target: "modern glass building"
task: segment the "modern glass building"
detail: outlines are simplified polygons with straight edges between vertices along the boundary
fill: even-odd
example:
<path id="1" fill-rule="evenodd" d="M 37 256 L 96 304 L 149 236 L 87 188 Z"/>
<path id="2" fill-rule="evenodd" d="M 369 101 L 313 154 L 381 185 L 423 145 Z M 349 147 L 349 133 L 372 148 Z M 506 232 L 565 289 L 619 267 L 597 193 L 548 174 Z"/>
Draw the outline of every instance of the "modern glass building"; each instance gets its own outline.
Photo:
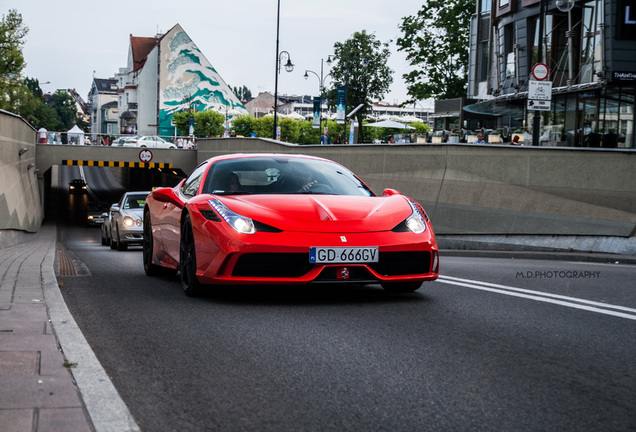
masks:
<path id="1" fill-rule="evenodd" d="M 540 145 L 615 148 L 635 148 L 634 111 L 636 80 L 636 0 L 477 0 L 477 10 L 471 22 L 470 37 L 470 60 L 468 98 L 479 101 L 463 107 L 468 113 L 491 116 L 498 128 L 525 134 L 525 139 Z M 551 91 L 544 100 L 537 102 L 536 86 L 531 81 L 551 82 Z M 538 122 L 541 131 L 533 137 L 533 129 Z M 543 108 L 539 112 L 540 121 L 535 119 L 535 107 Z"/>

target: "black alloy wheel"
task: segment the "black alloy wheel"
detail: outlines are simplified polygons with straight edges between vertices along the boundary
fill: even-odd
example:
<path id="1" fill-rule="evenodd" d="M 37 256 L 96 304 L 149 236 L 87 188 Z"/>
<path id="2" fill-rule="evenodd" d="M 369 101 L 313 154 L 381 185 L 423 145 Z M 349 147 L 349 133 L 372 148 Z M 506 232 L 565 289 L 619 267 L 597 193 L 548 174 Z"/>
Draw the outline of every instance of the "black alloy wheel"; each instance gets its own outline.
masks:
<path id="1" fill-rule="evenodd" d="M 127 243 L 122 242 L 121 237 L 119 232 L 119 228 L 117 228 L 117 236 L 118 240 L 116 245 L 116 249 L 119 251 L 125 251 L 129 248 L 128 247 Z"/>
<path id="2" fill-rule="evenodd" d="M 152 228 L 149 211 L 145 211 L 143 222 L 143 242 L 142 244 L 143 250 L 142 254 L 143 258 L 144 270 L 147 276 L 155 276 L 159 274 L 159 267 L 152 263 L 153 245 L 153 239 Z"/>
<path id="3" fill-rule="evenodd" d="M 196 276 L 196 255 L 195 244 L 191 220 L 189 215 L 186 213 L 181 228 L 180 255 L 179 259 L 180 263 L 180 269 L 182 285 L 185 294 L 189 296 L 195 296 L 200 292 L 201 285 Z"/>

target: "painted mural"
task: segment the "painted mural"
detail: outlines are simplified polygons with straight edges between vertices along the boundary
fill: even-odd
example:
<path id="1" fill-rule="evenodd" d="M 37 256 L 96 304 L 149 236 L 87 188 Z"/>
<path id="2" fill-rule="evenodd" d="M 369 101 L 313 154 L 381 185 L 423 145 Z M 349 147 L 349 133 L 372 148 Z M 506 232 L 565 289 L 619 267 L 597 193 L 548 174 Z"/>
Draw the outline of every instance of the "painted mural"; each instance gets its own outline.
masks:
<path id="1" fill-rule="evenodd" d="M 247 111 L 232 91 L 182 28 L 177 23 L 162 39 L 160 47 L 160 80 L 161 86 L 159 104 L 159 135 L 170 135 L 174 132 L 174 128 L 171 124 L 172 114 L 188 107 L 192 107 L 199 111 L 213 109 L 223 113 L 230 111 L 247 114 Z"/>

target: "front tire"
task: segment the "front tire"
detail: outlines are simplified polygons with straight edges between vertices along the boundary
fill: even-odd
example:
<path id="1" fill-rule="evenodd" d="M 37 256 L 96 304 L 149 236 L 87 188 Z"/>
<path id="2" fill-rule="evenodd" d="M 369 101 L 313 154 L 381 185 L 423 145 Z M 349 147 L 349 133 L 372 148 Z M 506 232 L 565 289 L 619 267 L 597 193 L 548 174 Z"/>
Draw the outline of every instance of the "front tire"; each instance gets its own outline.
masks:
<path id="1" fill-rule="evenodd" d="M 127 244 L 122 242 L 121 239 L 121 237 L 119 233 L 119 231 L 117 228 L 117 236 L 118 240 L 116 246 L 117 251 L 125 251 L 128 249 L 128 245 Z"/>
<path id="2" fill-rule="evenodd" d="M 109 242 L 110 248 L 114 250 L 117 249 L 117 242 L 115 241 L 113 233 L 111 228 L 111 230 Z"/>
<path id="3" fill-rule="evenodd" d="M 192 224 L 189 215 L 186 213 L 181 229 L 180 254 L 180 269 L 182 285 L 184 291 L 187 296 L 195 296 L 199 294 L 201 287 L 201 285 L 196 276 L 196 252 Z"/>
<path id="4" fill-rule="evenodd" d="M 152 227 L 149 213 L 147 210 L 144 215 L 143 224 L 143 241 L 142 245 L 143 249 L 142 253 L 143 259 L 144 270 L 147 276 L 155 276 L 159 274 L 159 267 L 152 263 L 153 245 L 153 240 Z"/>

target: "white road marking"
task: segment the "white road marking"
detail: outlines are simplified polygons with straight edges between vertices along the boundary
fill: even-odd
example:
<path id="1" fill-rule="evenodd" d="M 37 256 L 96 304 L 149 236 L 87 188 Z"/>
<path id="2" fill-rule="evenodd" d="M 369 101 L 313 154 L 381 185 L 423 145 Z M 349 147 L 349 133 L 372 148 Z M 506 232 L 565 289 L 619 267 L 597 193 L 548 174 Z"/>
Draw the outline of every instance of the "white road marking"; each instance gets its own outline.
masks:
<path id="1" fill-rule="evenodd" d="M 440 275 L 437 281 L 448 284 L 519 297 L 584 310 L 619 317 L 634 320 L 636 320 L 636 309 L 615 305 L 548 293 L 518 288 L 485 282 Z"/>

